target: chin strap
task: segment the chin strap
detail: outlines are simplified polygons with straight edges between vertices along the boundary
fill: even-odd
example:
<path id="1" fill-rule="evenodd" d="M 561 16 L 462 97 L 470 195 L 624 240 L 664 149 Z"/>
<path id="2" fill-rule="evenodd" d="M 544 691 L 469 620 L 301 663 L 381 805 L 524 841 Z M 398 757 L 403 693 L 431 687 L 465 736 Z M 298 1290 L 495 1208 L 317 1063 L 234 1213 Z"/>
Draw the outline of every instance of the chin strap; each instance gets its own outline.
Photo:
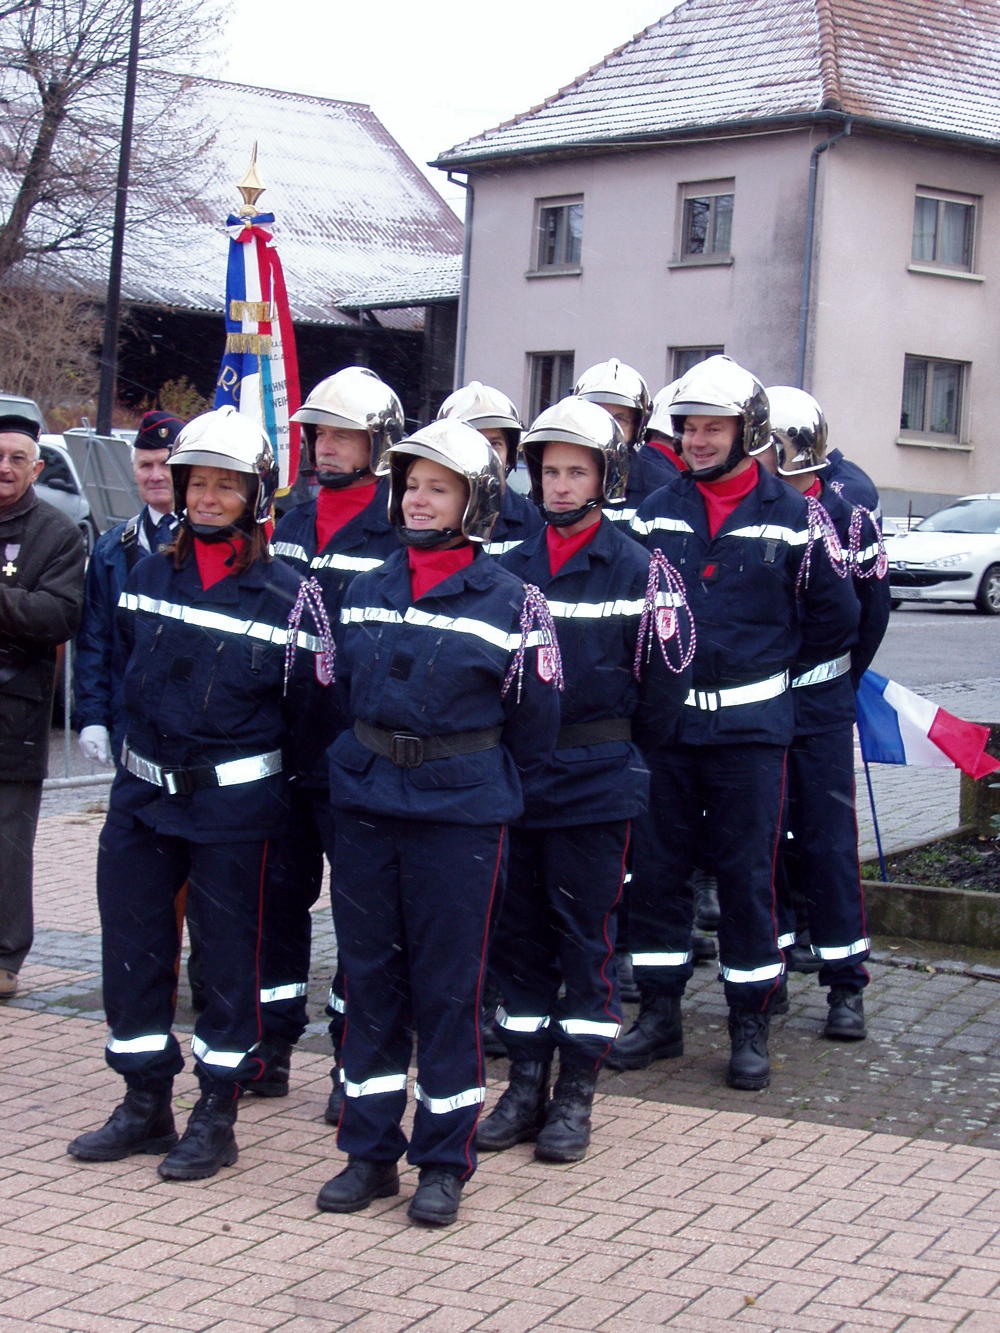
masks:
<path id="1" fill-rule="evenodd" d="M 665 665 L 673 674 L 680 674 L 692 663 L 696 648 L 695 622 L 686 597 L 686 590 L 682 576 L 657 547 L 651 557 L 644 606 L 639 625 L 633 671 L 636 681 L 641 680 L 643 660 L 648 664 L 653 650 L 654 639 L 658 642 Z M 678 661 L 675 665 L 668 650 L 668 643 L 676 643 Z M 682 632 L 681 615 L 686 620 L 686 634 Z M 660 591 L 661 577 L 666 590 Z"/>
<path id="2" fill-rule="evenodd" d="M 219 527 L 191 522 L 186 510 L 181 519 L 181 524 L 192 536 L 208 545 L 224 542 L 230 546 L 231 554 L 224 562 L 228 569 L 233 567 L 239 555 L 233 538 L 237 536 L 247 537 L 251 535 L 244 522 L 247 516 L 243 515 L 234 523 Z"/>
<path id="3" fill-rule="evenodd" d="M 855 578 L 867 579 L 874 578 L 881 580 L 885 578 L 888 572 L 888 560 L 880 526 L 870 511 L 864 506 L 858 505 L 853 507 L 849 535 L 847 558 Z M 864 521 L 867 517 L 876 535 L 877 553 L 874 561 L 868 561 L 862 569 L 862 549 L 861 544 Z"/>
<path id="4" fill-rule="evenodd" d="M 554 622 L 545 596 L 536 585 L 527 583 L 520 616 L 520 643 L 513 656 L 501 690 L 501 698 L 506 698 L 512 684 L 517 679 L 517 703 L 521 702 L 525 653 L 529 646 L 535 647 L 538 655 L 539 675 L 561 692 L 565 685 L 560 651 Z"/>
<path id="5" fill-rule="evenodd" d="M 311 469 L 312 474 L 323 489 L 336 490 L 343 489 L 371 474 L 371 467 L 367 465 L 346 473 L 338 473 L 322 471 L 315 469 Z"/>
<path id="6" fill-rule="evenodd" d="M 582 506 L 570 511 L 551 511 L 542 502 L 538 507 L 543 517 L 547 523 L 556 528 L 560 528 L 570 526 L 578 522 L 603 502 L 599 497 L 587 502 Z"/>
<path id="7" fill-rule="evenodd" d="M 808 537 L 805 550 L 796 581 L 796 594 L 800 597 L 808 585 L 813 549 L 817 541 L 822 541 L 835 574 L 842 579 L 848 576 L 848 561 L 829 513 L 817 498 L 806 496 Z"/>
<path id="8" fill-rule="evenodd" d="M 718 480 L 732 471 L 744 457 L 754 457 L 745 453 L 741 433 L 733 444 L 725 462 L 714 467 L 690 472 L 695 482 L 708 483 Z"/>
<path id="9" fill-rule="evenodd" d="M 432 529 L 425 530 L 409 529 L 401 526 L 397 531 L 397 535 L 404 546 L 420 550 L 432 550 L 453 540 L 464 535 L 461 530 L 448 528 L 440 530 Z"/>
<path id="10" fill-rule="evenodd" d="M 323 685 L 329 685 L 334 681 L 335 646 L 326 610 L 322 598 L 322 587 L 314 576 L 301 583 L 287 623 L 283 693 L 287 694 L 288 687 L 298 643 L 299 628 L 304 611 L 309 611 L 320 640 L 320 652 L 316 655 L 317 677 Z"/>

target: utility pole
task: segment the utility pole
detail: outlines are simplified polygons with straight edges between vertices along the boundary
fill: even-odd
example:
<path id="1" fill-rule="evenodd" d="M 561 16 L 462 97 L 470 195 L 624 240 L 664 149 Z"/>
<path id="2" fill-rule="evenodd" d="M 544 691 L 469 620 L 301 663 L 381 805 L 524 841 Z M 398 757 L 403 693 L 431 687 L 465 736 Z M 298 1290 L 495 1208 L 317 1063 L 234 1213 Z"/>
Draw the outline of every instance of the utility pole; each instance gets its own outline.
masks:
<path id="1" fill-rule="evenodd" d="M 116 391 L 122 269 L 129 175 L 140 37 L 142 0 L 133 0 L 130 38 L 116 190 L 112 245 L 106 303 L 102 350 L 100 364 L 100 380 L 97 415 L 97 432 L 103 435 L 110 435 Z"/>

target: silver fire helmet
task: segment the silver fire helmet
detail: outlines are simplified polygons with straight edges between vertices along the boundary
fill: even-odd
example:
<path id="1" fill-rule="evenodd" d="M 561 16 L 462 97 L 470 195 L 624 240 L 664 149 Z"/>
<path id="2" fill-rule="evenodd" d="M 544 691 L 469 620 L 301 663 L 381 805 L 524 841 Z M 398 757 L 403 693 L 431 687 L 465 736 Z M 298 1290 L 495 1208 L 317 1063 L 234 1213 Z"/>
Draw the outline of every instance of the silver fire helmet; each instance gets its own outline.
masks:
<path id="1" fill-rule="evenodd" d="M 397 394 L 371 370 L 358 366 L 349 366 L 328 377 L 315 386 L 291 420 L 302 424 L 310 466 L 315 468 L 315 432 L 318 425 L 368 432 L 371 449 L 370 469 L 375 470 L 386 448 L 400 440 L 405 432 L 404 412 Z"/>
<path id="2" fill-rule="evenodd" d="M 670 408 L 676 434 L 682 438 L 685 418 L 689 415 L 717 417 L 730 415 L 742 421 L 742 433 L 737 435 L 733 452 L 720 475 L 729 470 L 744 457 L 763 453 L 770 445 L 770 426 L 767 394 L 759 380 L 728 356 L 715 355 L 695 365 L 676 383 Z"/>
<path id="3" fill-rule="evenodd" d="M 646 436 L 652 431 L 672 441 L 679 447 L 679 438 L 676 432 L 671 411 L 671 405 L 676 387 L 680 381 L 676 380 L 663 388 L 653 397 L 650 415 L 646 427 Z"/>
<path id="4" fill-rule="evenodd" d="M 770 407 L 771 436 L 777 455 L 778 474 L 786 476 L 805 471 L 820 471 L 828 466 L 826 455 L 828 430 L 824 413 L 816 399 L 803 390 L 789 386 L 774 386 L 766 390 Z"/>
<path id="5" fill-rule="evenodd" d="M 646 426 L 651 404 L 647 383 L 639 372 L 615 358 L 588 367 L 579 377 L 574 388 L 574 396 L 599 404 L 610 404 L 628 407 L 637 413 L 635 440 L 639 441 Z"/>
<path id="6" fill-rule="evenodd" d="M 615 503 L 624 499 L 631 456 L 631 451 L 619 424 L 602 406 L 577 396 L 570 396 L 549 407 L 538 416 L 522 439 L 522 449 L 531 482 L 531 497 L 536 505 L 542 505 L 542 461 L 545 444 L 551 442 L 569 443 L 597 451 L 601 460 L 603 475 L 603 495 L 606 502 Z"/>
<path id="7" fill-rule="evenodd" d="M 258 483 L 255 496 L 251 494 L 250 503 L 255 522 L 262 523 L 270 519 L 272 503 L 279 483 L 279 468 L 271 442 L 263 428 L 249 416 L 241 414 L 235 407 L 228 405 L 204 413 L 192 419 L 179 433 L 174 450 L 167 462 L 174 469 L 175 491 L 180 501 L 184 503 L 191 466 L 202 465 L 254 475 Z"/>
<path id="8" fill-rule="evenodd" d="M 390 523 L 397 529 L 403 528 L 402 500 L 406 486 L 406 477 L 414 458 L 425 458 L 455 472 L 467 481 L 469 496 L 462 520 L 462 533 L 469 541 L 482 543 L 488 541 L 499 515 L 505 487 L 504 470 L 496 453 L 479 431 L 452 417 L 429 424 L 387 450 L 380 468 L 382 474 L 388 473 L 390 479 L 388 515 Z"/>
<path id="9" fill-rule="evenodd" d="M 459 420 L 480 431 L 492 429 L 503 431 L 507 441 L 506 471 L 508 475 L 516 467 L 517 451 L 523 429 L 523 424 L 513 402 L 500 391 L 477 381 L 472 381 L 448 396 L 442 404 L 437 415 L 437 420 L 450 419 Z"/>

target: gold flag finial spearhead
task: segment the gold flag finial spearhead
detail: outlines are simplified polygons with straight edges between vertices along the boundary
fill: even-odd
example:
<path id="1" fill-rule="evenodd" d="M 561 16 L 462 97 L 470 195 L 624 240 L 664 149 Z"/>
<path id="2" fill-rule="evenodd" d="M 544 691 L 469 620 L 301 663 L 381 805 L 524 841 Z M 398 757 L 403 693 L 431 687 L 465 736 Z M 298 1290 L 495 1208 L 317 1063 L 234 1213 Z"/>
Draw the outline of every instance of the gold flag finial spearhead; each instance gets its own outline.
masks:
<path id="1" fill-rule="evenodd" d="M 244 201 L 243 206 L 239 209 L 240 216 L 248 217 L 255 215 L 257 201 L 266 188 L 259 173 L 257 165 L 257 142 L 254 141 L 250 164 L 242 180 L 238 183 L 237 187 Z"/>

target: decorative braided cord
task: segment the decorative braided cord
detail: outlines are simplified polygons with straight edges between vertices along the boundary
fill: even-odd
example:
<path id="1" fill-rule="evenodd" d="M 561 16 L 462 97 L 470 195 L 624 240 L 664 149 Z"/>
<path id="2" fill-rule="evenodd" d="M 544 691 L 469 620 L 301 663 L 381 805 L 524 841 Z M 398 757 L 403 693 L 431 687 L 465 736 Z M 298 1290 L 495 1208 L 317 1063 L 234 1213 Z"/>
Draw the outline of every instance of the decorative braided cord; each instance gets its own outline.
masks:
<path id="1" fill-rule="evenodd" d="M 806 496 L 808 538 L 796 582 L 796 594 L 801 596 L 808 583 L 813 549 L 817 540 L 821 540 L 826 549 L 833 570 L 839 578 L 846 578 L 848 574 L 848 564 L 835 527 L 827 511 L 817 498 Z"/>
<path id="2" fill-rule="evenodd" d="M 294 603 L 288 618 L 288 635 L 285 652 L 284 689 L 286 694 L 291 674 L 298 638 L 298 630 L 304 611 L 309 610 L 321 644 L 321 650 L 317 655 L 319 677 L 324 684 L 331 684 L 334 678 L 335 652 L 334 641 L 322 595 L 321 585 L 314 576 L 301 583 Z"/>
<path id="3" fill-rule="evenodd" d="M 658 642 L 666 667 L 675 674 L 681 674 L 692 662 L 696 649 L 696 632 L 694 619 L 687 600 L 685 585 L 679 573 L 658 547 L 651 555 L 644 606 L 639 624 L 633 670 L 634 679 L 640 680 L 644 654 L 647 664 L 652 653 L 654 640 Z M 662 578 L 671 607 L 657 608 Z M 678 662 L 674 662 L 668 652 L 668 643 L 675 643 L 677 648 Z M 685 647 L 681 630 L 681 613 L 687 621 L 687 642 Z"/>
<path id="4" fill-rule="evenodd" d="M 883 580 L 888 572 L 888 560 L 880 525 L 869 510 L 861 505 L 853 506 L 849 535 L 848 561 L 852 568 L 854 577 L 862 579 L 878 578 Z M 861 562 L 863 525 L 865 517 L 869 520 L 876 534 L 877 552 L 875 559 L 866 563 L 864 569 Z"/>
<path id="5" fill-rule="evenodd" d="M 536 585 L 527 583 L 520 616 L 520 642 L 514 653 L 501 690 L 501 698 L 505 698 L 515 678 L 517 679 L 517 703 L 521 701 L 525 654 L 532 631 L 537 629 L 536 650 L 539 655 L 546 653 L 551 674 L 551 681 L 560 692 L 565 688 L 561 656 L 554 622 L 544 595 Z"/>

